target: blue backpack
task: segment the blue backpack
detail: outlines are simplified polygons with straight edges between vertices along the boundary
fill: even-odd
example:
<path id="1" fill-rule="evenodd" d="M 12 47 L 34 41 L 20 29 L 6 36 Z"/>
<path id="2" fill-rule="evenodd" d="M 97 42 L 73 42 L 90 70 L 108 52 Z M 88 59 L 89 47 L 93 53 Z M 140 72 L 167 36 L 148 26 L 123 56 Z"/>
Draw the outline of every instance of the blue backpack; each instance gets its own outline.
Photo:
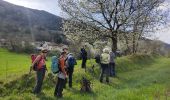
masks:
<path id="1" fill-rule="evenodd" d="M 68 63 L 69 67 L 72 66 L 70 67 L 74 67 L 75 64 L 76 66 L 76 61 L 74 57 L 73 56 L 69 56 L 68 59 Z"/>
<path id="2" fill-rule="evenodd" d="M 57 74 L 59 71 L 59 62 L 57 56 L 52 56 L 51 62 L 52 60 L 51 65 L 51 70 L 53 74 Z"/>

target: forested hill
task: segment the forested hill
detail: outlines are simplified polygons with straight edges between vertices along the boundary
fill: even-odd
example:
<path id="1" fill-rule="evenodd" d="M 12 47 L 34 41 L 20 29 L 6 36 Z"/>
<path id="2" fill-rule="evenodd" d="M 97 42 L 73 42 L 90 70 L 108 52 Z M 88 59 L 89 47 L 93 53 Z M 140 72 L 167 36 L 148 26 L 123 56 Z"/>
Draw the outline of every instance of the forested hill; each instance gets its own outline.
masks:
<path id="1" fill-rule="evenodd" d="M 26 35 L 33 33 L 35 37 L 36 40 L 45 40 L 49 41 L 52 40 L 50 35 L 55 36 L 57 33 L 57 37 L 60 37 L 64 35 L 61 35 L 62 18 L 49 13 L 44 11 L 31 9 L 20 6 L 15 5 L 4 1 L 0 0 L 0 29 L 1 37 L 4 37 L 2 36 L 6 37 L 6 35 L 11 33 L 14 34 L 28 34 Z M 42 39 L 40 38 L 44 36 L 47 38 Z M 38 35 L 38 38 L 36 38 L 36 35 Z M 5 33 L 5 36 L 4 35 Z M 58 36 L 59 35 L 61 36 Z"/>

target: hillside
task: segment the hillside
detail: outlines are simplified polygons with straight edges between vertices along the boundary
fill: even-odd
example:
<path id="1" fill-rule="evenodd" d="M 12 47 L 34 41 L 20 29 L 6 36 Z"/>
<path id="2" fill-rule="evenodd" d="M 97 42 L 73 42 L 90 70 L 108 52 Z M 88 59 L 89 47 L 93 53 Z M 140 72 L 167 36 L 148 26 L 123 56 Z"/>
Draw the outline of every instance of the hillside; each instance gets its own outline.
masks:
<path id="1" fill-rule="evenodd" d="M 11 4 L 2 0 L 0 0 L 0 34 L 1 38 L 5 38 L 10 34 L 18 35 L 22 34 L 24 38 L 24 36 L 28 36 L 28 35 L 33 39 L 41 41 L 45 40 L 48 41 L 56 41 L 51 37 L 57 37 L 61 39 L 64 39 L 60 37 L 63 37 L 61 29 L 62 25 L 62 18 L 59 18 L 61 17 L 49 13 L 44 11 L 27 8 L 20 6 L 16 6 L 18 5 Z"/>
<path id="2" fill-rule="evenodd" d="M 170 66 L 169 58 L 165 58 L 157 56 L 141 55 L 132 55 L 134 56 L 129 56 L 118 58 L 116 59 L 117 65 L 116 69 L 118 78 L 110 78 L 110 83 L 108 84 L 104 83 L 100 83 L 98 79 L 100 70 L 98 64 L 97 66 L 92 59 L 92 64 L 95 64 L 95 71 L 93 74 L 90 69 L 91 65 L 90 61 L 87 62 L 88 72 L 86 73 L 81 69 L 80 65 L 81 65 L 79 60 L 78 64 L 75 68 L 73 79 L 73 88 L 68 88 L 64 89 L 64 96 L 62 100 L 78 100 L 76 99 L 83 100 L 169 100 L 170 98 L 170 69 L 169 64 Z M 48 73 L 45 79 L 43 87 L 43 93 L 36 96 L 30 93 L 34 85 L 34 72 L 30 75 L 27 74 L 29 69 L 29 56 L 27 55 L 11 53 L 3 49 L 0 49 L 0 74 L 0 95 L 1 95 L 0 99 L 11 100 L 9 99 L 16 100 L 37 100 L 41 99 L 56 100 L 56 99 L 53 95 L 56 80 L 54 76 L 51 76 L 50 71 L 50 67 Z M 84 93 L 80 92 L 80 84 L 79 80 L 83 77 L 81 76 L 85 76 L 92 81 L 92 93 Z M 47 64 L 48 68 L 50 65 L 50 59 Z"/>

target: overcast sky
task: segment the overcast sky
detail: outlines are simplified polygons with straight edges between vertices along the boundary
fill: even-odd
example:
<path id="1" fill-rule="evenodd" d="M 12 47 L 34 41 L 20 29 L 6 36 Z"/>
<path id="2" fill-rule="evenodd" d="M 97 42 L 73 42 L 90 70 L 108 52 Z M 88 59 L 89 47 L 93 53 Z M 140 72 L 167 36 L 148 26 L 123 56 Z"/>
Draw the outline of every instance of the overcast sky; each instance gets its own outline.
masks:
<path id="1" fill-rule="evenodd" d="M 61 9 L 58 7 L 57 0 L 5 0 L 3 1 L 7 1 L 14 4 L 19 5 L 26 7 L 40 10 L 44 10 L 51 13 L 62 17 L 63 14 L 62 13 Z M 164 28 L 156 32 L 158 34 L 154 37 L 157 38 L 158 38 L 158 39 L 170 44 L 170 26 L 170 22 L 166 23 L 169 24 L 169 26 L 168 27 L 164 27 Z M 165 10 L 170 9 L 170 0 L 166 0 L 163 6 L 160 7 L 160 8 Z"/>
<path id="2" fill-rule="evenodd" d="M 40 10 L 44 10 L 53 14 L 60 16 L 61 14 L 61 10 L 58 6 L 57 0 L 5 0 L 3 1 L 7 1 L 14 4 L 19 5 L 26 7 Z"/>

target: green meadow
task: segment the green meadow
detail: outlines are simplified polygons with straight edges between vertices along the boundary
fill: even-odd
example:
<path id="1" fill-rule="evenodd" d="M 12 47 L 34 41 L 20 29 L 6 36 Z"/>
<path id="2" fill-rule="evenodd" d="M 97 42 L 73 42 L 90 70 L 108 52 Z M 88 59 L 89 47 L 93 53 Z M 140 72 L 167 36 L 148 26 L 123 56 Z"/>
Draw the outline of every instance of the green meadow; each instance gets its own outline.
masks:
<path id="1" fill-rule="evenodd" d="M 160 57 L 162 56 L 138 55 L 133 55 L 129 56 L 121 57 L 116 59 L 116 66 L 117 78 L 110 78 L 110 84 L 104 83 L 100 83 L 99 80 L 100 68 L 98 64 L 96 64 L 94 60 L 88 60 L 87 64 L 88 68 L 86 73 L 81 67 L 81 61 L 76 61 L 79 63 L 75 67 L 73 78 L 73 88 L 66 87 L 63 92 L 63 98 L 59 98 L 62 100 L 170 100 L 170 58 Z M 56 76 L 51 74 L 50 69 L 50 58 L 48 58 L 47 64 L 48 70 L 43 86 L 41 95 L 35 95 L 31 93 L 35 83 L 35 72 L 29 74 L 29 67 L 31 63 L 30 56 L 31 55 L 23 54 L 11 53 L 4 49 L 0 49 L 0 99 L 5 100 L 57 100 L 53 95 L 56 81 Z M 80 81 L 82 77 L 88 78 L 91 82 L 92 92 L 88 93 L 80 92 Z M 92 69 L 92 65 L 94 65 L 94 72 Z"/>

